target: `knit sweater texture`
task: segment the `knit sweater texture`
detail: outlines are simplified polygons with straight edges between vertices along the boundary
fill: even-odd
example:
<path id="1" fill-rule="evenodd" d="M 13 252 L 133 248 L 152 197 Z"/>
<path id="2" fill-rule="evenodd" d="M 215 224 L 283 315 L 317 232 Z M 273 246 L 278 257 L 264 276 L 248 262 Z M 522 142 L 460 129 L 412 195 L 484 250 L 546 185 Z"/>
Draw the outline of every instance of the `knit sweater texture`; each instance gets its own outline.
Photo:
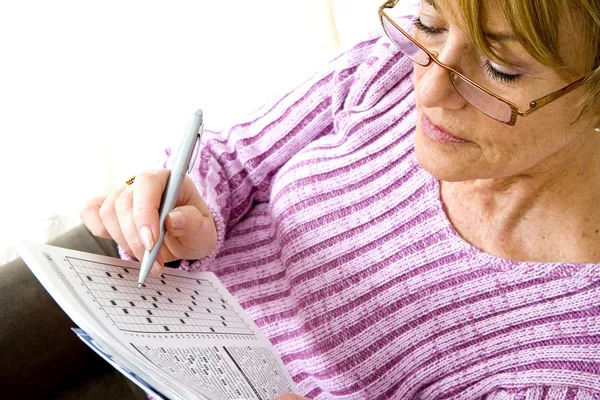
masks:
<path id="1" fill-rule="evenodd" d="M 419 166 L 414 153 L 416 114 L 411 61 L 401 54 L 384 36 L 372 35 L 335 58 L 320 74 L 238 123 L 220 131 L 205 131 L 200 152 L 191 176 L 211 210 L 218 231 L 218 244 L 213 254 L 203 260 L 181 262 L 182 269 L 213 271 L 276 347 L 303 396 L 315 399 L 526 399 L 537 400 L 580 399 L 600 400 L 600 264 L 580 264 L 519 262 L 492 256 L 465 242 L 450 224 L 441 201 L 439 182 Z M 166 168 L 172 163 L 171 150 L 167 149 Z"/>

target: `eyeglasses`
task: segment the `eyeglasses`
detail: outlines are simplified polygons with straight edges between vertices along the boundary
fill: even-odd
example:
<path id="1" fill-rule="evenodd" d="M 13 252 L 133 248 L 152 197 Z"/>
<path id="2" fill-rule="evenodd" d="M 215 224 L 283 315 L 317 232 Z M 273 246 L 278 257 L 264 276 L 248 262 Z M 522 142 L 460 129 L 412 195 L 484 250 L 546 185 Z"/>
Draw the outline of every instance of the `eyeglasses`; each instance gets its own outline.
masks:
<path id="1" fill-rule="evenodd" d="M 456 91 L 471 105 L 491 118 L 509 125 L 515 125 L 517 116 L 526 117 L 535 111 L 577 88 L 584 82 L 585 76 L 559 90 L 530 102 L 528 110 L 520 110 L 518 106 L 506 99 L 497 95 L 468 78 L 453 68 L 440 62 L 437 58 L 436 53 L 428 50 L 413 37 L 412 33 L 420 15 L 421 0 L 388 0 L 379 9 L 379 16 L 385 33 L 398 49 L 416 63 L 425 67 L 435 63 L 449 72 L 452 84 Z M 385 11 L 395 8 L 398 3 L 402 3 L 400 7 L 394 11 L 393 18 Z"/>

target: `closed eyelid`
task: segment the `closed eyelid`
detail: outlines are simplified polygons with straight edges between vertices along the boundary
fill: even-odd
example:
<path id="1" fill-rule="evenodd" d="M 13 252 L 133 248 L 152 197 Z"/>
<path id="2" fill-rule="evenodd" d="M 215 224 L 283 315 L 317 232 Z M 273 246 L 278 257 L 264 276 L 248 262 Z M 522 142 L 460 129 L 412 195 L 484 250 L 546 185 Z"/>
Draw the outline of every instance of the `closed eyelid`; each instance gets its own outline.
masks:
<path id="1" fill-rule="evenodd" d="M 481 55 L 481 62 L 483 63 L 487 62 L 495 68 L 505 73 L 510 74 L 531 74 L 532 70 L 531 66 L 527 64 L 515 61 L 511 62 L 510 57 L 506 55 L 506 63 L 501 63 L 495 62 Z"/>
<path id="2" fill-rule="evenodd" d="M 439 11 L 439 7 L 437 3 L 437 0 L 424 0 L 425 2 L 426 3 L 434 8 L 434 9 Z"/>
<path id="3" fill-rule="evenodd" d="M 480 54 L 475 57 L 480 59 L 480 64 L 488 74 L 498 80 L 502 80 L 508 82 L 513 82 L 520 78 L 525 74 L 527 69 L 521 64 L 519 65 L 494 62 L 484 56 L 484 55 Z M 413 19 L 413 23 L 414 27 L 428 36 L 437 36 L 448 32 L 448 29 L 440 27 L 426 21 L 427 17 L 421 14 Z M 425 17 L 425 21 L 423 21 L 423 17 Z M 478 74 L 476 71 L 474 75 Z"/>
<path id="4" fill-rule="evenodd" d="M 505 74 L 518 75 L 522 74 L 524 72 L 519 68 L 517 68 L 513 66 L 508 66 L 496 63 L 492 61 L 488 60 L 488 61 L 492 67 L 496 69 Z"/>

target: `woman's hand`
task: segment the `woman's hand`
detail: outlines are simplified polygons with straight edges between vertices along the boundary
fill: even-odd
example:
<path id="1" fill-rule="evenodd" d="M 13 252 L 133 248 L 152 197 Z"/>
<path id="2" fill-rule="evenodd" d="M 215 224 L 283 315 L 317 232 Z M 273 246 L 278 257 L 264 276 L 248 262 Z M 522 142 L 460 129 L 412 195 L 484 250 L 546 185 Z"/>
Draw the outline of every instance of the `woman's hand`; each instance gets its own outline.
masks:
<path id="1" fill-rule="evenodd" d="M 310 400 L 308 398 L 293 394 L 289 393 L 285 393 L 276 399 L 277 400 Z"/>
<path id="2" fill-rule="evenodd" d="M 81 219 L 94 235 L 115 240 L 127 253 L 141 260 L 145 249 L 150 251 L 159 236 L 159 208 L 162 195 L 169 177 L 170 171 L 166 169 L 146 171 L 136 176 L 135 181 L 130 185 L 124 184 L 106 196 L 96 197 L 88 201 L 80 213 Z M 162 271 L 164 263 L 179 259 L 200 259 L 210 254 L 216 246 L 217 237 L 216 229 L 209 210 L 190 178 L 186 176 L 183 183 L 174 209 L 170 212 L 165 221 L 166 235 L 157 259 L 158 264 L 153 267 L 152 274 L 159 275 Z"/>

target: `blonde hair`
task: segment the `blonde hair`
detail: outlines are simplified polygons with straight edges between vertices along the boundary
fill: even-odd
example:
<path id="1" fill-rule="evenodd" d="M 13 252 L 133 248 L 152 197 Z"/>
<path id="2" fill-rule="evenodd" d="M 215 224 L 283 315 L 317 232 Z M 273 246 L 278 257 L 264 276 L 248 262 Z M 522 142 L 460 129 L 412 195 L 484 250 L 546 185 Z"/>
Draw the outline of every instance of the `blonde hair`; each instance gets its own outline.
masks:
<path id="1" fill-rule="evenodd" d="M 487 39 L 483 30 L 483 22 L 489 12 L 490 3 L 502 11 L 518 41 L 531 56 L 539 62 L 554 69 L 561 78 L 570 83 L 576 78 L 581 77 L 582 72 L 587 79 L 585 85 L 585 92 L 577 107 L 581 107 L 580 117 L 591 117 L 600 120 L 600 1 L 595 0 L 458 0 L 459 11 L 458 20 L 479 50 L 487 57 L 498 62 L 504 61 L 501 55 L 494 48 L 494 44 Z M 573 33 L 566 38 L 570 41 L 576 36 L 580 36 L 578 42 L 582 47 L 578 56 L 583 62 L 583 71 L 575 71 L 569 67 L 561 53 L 560 34 L 564 34 L 559 27 L 567 27 Z M 437 0 L 442 4 L 445 0 Z"/>

